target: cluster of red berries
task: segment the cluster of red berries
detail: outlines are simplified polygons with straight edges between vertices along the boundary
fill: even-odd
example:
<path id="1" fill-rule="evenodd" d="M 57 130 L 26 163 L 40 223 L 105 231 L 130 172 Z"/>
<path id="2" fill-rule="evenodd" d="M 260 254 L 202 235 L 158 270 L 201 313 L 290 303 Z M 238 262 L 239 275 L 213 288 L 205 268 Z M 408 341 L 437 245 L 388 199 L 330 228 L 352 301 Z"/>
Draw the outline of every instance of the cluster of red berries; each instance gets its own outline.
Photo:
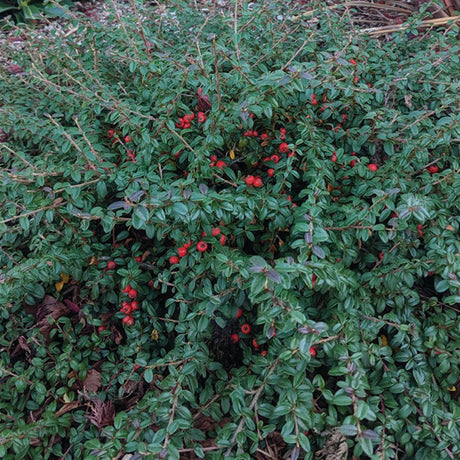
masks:
<path id="1" fill-rule="evenodd" d="M 318 103 L 318 102 L 314 93 L 311 96 L 311 104 L 313 105 L 317 105 Z"/>
<path id="2" fill-rule="evenodd" d="M 138 303 L 136 299 L 138 292 L 128 284 L 122 291 L 123 293 L 128 295 L 130 302 L 126 301 L 123 302 L 120 311 L 126 315 L 122 320 L 125 325 L 132 326 L 135 324 L 134 316 L 133 318 L 132 313 L 138 310 Z"/>
<path id="3" fill-rule="evenodd" d="M 371 163 L 367 166 L 370 171 L 375 172 L 379 169 L 377 164 L 373 163 Z M 337 156 L 336 152 L 334 151 L 332 156 L 331 159 L 332 162 L 337 162 L 338 159 Z M 349 162 L 350 167 L 354 167 L 356 164 L 357 160 L 353 159 Z M 356 156 L 356 153 L 352 151 L 351 156 Z"/>
<path id="4" fill-rule="evenodd" d="M 258 188 L 263 186 L 263 182 L 260 176 L 258 176 L 248 175 L 244 180 L 248 187 L 254 186 L 254 187 Z"/>
<path id="5" fill-rule="evenodd" d="M 193 113 L 189 113 L 191 114 L 187 114 L 180 118 L 178 122 L 176 122 L 175 126 L 180 129 L 187 129 L 191 128 L 191 124 L 194 119 L 195 119 L 195 114 Z M 198 123 L 203 123 L 205 122 L 207 118 L 205 113 L 201 111 L 200 110 L 197 114 L 197 119 Z"/>
<path id="6" fill-rule="evenodd" d="M 188 243 L 184 243 L 182 246 L 177 249 L 177 255 L 172 255 L 169 259 L 170 264 L 173 265 L 178 264 L 181 258 L 188 254 L 188 250 L 192 245 L 191 239 Z M 211 235 L 215 237 L 219 237 L 219 241 L 221 245 L 225 245 L 227 237 L 224 235 L 219 227 L 216 227 L 212 229 Z M 196 246 L 197 251 L 202 253 L 207 251 L 209 246 L 205 241 L 199 240 Z M 201 236 L 206 237 L 207 235 L 204 231 Z"/>
<path id="7" fill-rule="evenodd" d="M 177 250 L 177 255 L 171 256 L 169 259 L 170 264 L 175 265 L 173 264 L 178 264 L 180 260 L 180 258 L 185 257 L 185 256 L 188 252 L 188 250 L 192 244 L 191 240 L 187 243 L 184 243 L 183 246 L 179 247 Z"/>
<path id="8" fill-rule="evenodd" d="M 112 143 L 114 144 L 118 143 L 122 143 L 116 132 L 114 129 L 110 129 L 107 131 L 107 135 L 108 139 L 112 139 Z M 131 150 L 127 148 L 127 160 L 132 162 L 135 163 L 136 161 L 136 157 L 135 153 Z M 127 144 L 133 141 L 132 136 L 128 135 L 127 134 L 124 138 L 124 143 Z"/>
<path id="9" fill-rule="evenodd" d="M 210 158 L 211 161 L 210 166 L 212 167 L 216 167 L 222 170 L 222 169 L 226 167 L 228 165 L 222 160 L 218 160 L 216 155 L 212 155 Z"/>
<path id="10" fill-rule="evenodd" d="M 280 154 L 287 154 L 288 158 L 294 156 L 294 152 L 290 151 L 288 144 L 286 142 L 281 142 L 278 148 L 278 152 L 264 158 L 261 164 L 264 165 L 268 162 L 272 162 L 276 165 L 280 162 L 281 158 Z M 259 176 L 249 175 L 244 178 L 245 182 L 248 187 L 254 187 L 258 188 L 263 186 L 263 179 Z M 259 137 L 262 143 L 262 146 L 266 146 L 268 141 L 270 137 L 268 133 L 262 133 Z M 257 137 L 259 132 L 249 130 L 242 135 L 248 137 Z M 280 128 L 279 133 L 280 131 L 279 140 L 284 141 L 286 138 L 286 128 Z M 270 165 L 266 165 L 268 166 L 267 173 L 268 177 L 273 177 L 275 173 L 275 169 Z"/>

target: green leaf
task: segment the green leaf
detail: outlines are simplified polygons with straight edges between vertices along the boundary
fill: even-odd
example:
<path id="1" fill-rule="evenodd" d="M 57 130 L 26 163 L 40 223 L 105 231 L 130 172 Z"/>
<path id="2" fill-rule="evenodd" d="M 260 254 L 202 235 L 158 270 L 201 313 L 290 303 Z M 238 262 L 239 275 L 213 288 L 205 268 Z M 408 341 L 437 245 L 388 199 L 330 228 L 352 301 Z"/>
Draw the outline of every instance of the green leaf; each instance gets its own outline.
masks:
<path id="1" fill-rule="evenodd" d="M 144 379 L 147 383 L 151 383 L 153 380 L 153 372 L 151 368 L 147 368 L 144 372 Z"/>
<path id="2" fill-rule="evenodd" d="M 148 210 L 145 206 L 139 205 L 134 208 L 132 219 L 133 227 L 137 229 L 140 229 L 144 227 L 146 223 L 149 219 L 149 212 Z"/>

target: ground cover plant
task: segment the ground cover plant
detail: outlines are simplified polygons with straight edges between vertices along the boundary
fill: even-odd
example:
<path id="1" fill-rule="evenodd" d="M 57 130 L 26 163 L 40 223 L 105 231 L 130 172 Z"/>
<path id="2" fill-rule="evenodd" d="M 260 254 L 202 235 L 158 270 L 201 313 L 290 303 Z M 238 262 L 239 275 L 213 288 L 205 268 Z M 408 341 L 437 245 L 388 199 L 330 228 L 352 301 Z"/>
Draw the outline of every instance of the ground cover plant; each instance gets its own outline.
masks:
<path id="1" fill-rule="evenodd" d="M 132 16 L 121 16 L 113 9 L 111 29 L 76 16 L 66 33 L 50 41 L 32 33 L 26 51 L 15 57 L 16 66 L 1 70 L 0 296 L 2 321 L 0 327 L 0 456 L 5 459 L 44 458 L 177 458 L 325 458 L 333 453 L 341 458 L 455 458 L 459 456 L 459 326 L 460 124 L 458 26 L 419 34 L 415 16 L 406 30 L 381 41 L 358 34 L 347 20 L 321 9 L 315 21 L 292 20 L 284 2 L 239 3 L 227 14 L 209 15 L 187 2 L 170 2 L 151 12 L 134 3 Z"/>

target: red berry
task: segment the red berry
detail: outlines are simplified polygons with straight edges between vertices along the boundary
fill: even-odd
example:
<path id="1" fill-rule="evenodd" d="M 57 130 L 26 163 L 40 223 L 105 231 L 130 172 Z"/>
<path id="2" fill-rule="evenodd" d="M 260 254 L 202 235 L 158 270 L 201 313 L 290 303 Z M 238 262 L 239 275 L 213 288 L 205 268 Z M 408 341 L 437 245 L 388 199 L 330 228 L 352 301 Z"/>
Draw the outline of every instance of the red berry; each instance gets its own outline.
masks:
<path id="1" fill-rule="evenodd" d="M 270 159 L 272 161 L 276 164 L 280 161 L 280 157 L 277 155 L 275 154 L 271 156 Z"/>
<path id="2" fill-rule="evenodd" d="M 280 128 L 280 130 L 279 130 L 281 134 L 286 134 L 286 129 L 284 128 Z"/>
<path id="3" fill-rule="evenodd" d="M 125 287 L 126 288 L 122 290 L 123 293 L 127 293 L 132 289 L 130 285 L 129 284 Z"/>
<path id="4" fill-rule="evenodd" d="M 105 330 L 106 330 L 106 327 L 104 325 L 100 325 L 102 326 L 99 326 L 97 330 L 98 332 L 99 333 L 100 333 Z"/>
<path id="5" fill-rule="evenodd" d="M 349 62 L 354 65 L 358 64 L 357 63 L 354 59 L 350 59 Z"/>
<path id="6" fill-rule="evenodd" d="M 254 338 L 252 342 L 253 347 L 254 347 L 256 350 L 259 346 L 255 338 Z"/>
<path id="7" fill-rule="evenodd" d="M 350 166 L 353 167 L 355 166 L 356 162 L 356 160 L 351 160 L 350 162 Z"/>
<path id="8" fill-rule="evenodd" d="M 264 350 L 260 353 L 262 357 L 263 356 L 266 356 L 268 352 L 266 351 L 268 350 Z"/>
<path id="9" fill-rule="evenodd" d="M 225 162 L 222 160 L 220 160 L 216 162 L 215 166 L 220 169 L 222 169 L 227 166 Z"/>
<path id="10" fill-rule="evenodd" d="M 269 177 L 273 177 L 275 172 L 276 171 L 272 168 L 271 168 L 267 170 L 267 173 Z"/>
<path id="11" fill-rule="evenodd" d="M 254 187 L 258 188 L 263 186 L 263 182 L 261 178 L 258 175 L 254 180 Z"/>
<path id="12" fill-rule="evenodd" d="M 133 369 L 134 373 L 135 372 L 140 368 L 140 365 L 136 364 Z"/>
<path id="13" fill-rule="evenodd" d="M 432 174 L 438 173 L 439 171 L 439 167 L 437 165 L 433 165 L 429 167 L 429 172 Z"/>
<path id="14" fill-rule="evenodd" d="M 136 298 L 137 296 L 137 291 L 135 289 L 131 289 L 128 293 L 129 298 L 132 299 Z"/>
<path id="15" fill-rule="evenodd" d="M 251 329 L 250 325 L 246 323 L 241 326 L 241 332 L 246 335 L 250 333 Z"/>
<path id="16" fill-rule="evenodd" d="M 113 138 L 115 134 L 115 130 L 111 129 L 109 131 L 108 129 L 107 136 L 109 139 Z"/>
<path id="17" fill-rule="evenodd" d="M 233 333 L 235 334 L 231 334 L 230 339 L 232 343 L 237 343 L 239 341 L 239 337 L 237 333 Z"/>
<path id="18" fill-rule="evenodd" d="M 223 234 L 222 234 L 219 240 L 219 241 L 221 245 L 225 245 L 226 240 L 226 236 Z"/>
<path id="19" fill-rule="evenodd" d="M 335 152 L 334 152 L 331 159 L 333 163 L 334 162 L 337 162 L 337 156 Z"/>
<path id="20" fill-rule="evenodd" d="M 179 120 L 180 121 L 176 122 L 175 126 L 178 128 L 184 128 L 184 125 L 185 123 L 183 118 L 179 118 Z"/>
<path id="21" fill-rule="evenodd" d="M 200 252 L 205 252 L 207 250 L 208 246 L 209 245 L 205 242 L 201 241 L 197 243 L 197 250 Z"/>
<path id="22" fill-rule="evenodd" d="M 137 311 L 138 309 L 138 302 L 135 300 L 132 301 L 130 306 L 131 306 L 132 311 Z"/>
<path id="23" fill-rule="evenodd" d="M 123 323 L 129 326 L 133 326 L 135 322 L 134 318 L 131 316 L 125 316 L 122 321 L 123 321 Z"/>
<path id="24" fill-rule="evenodd" d="M 210 158 L 211 161 L 215 163 L 216 161 L 217 163 L 217 157 L 216 155 L 212 155 Z"/>
<path id="25" fill-rule="evenodd" d="M 136 262 L 138 263 L 142 262 L 142 257 L 140 256 L 136 256 L 135 259 Z"/>
<path id="26" fill-rule="evenodd" d="M 182 247 L 178 248 L 178 253 L 179 257 L 184 257 L 187 253 L 187 249 L 185 247 Z"/>
<path id="27" fill-rule="evenodd" d="M 130 135 L 126 135 L 124 139 L 125 143 L 128 143 L 132 141 L 132 137 Z"/>
<path id="28" fill-rule="evenodd" d="M 422 228 L 423 230 L 423 226 L 424 225 L 421 224 L 417 225 L 417 230 L 420 238 L 423 237 L 423 233 Z"/>
<path id="29" fill-rule="evenodd" d="M 289 150 L 288 144 L 286 142 L 282 142 L 284 143 L 281 143 L 279 147 L 279 151 L 282 153 L 287 153 Z"/>
<path id="30" fill-rule="evenodd" d="M 126 302 L 124 302 L 121 309 L 119 310 L 123 313 L 127 315 L 130 315 L 132 310 L 132 308 L 130 304 Z"/>
<path id="31" fill-rule="evenodd" d="M 179 263 L 179 257 L 175 256 L 173 256 L 169 258 L 169 261 L 171 265 L 174 265 Z"/>
<path id="32" fill-rule="evenodd" d="M 316 351 L 316 347 L 310 347 L 309 352 L 312 357 L 315 357 L 317 353 Z"/>
<path id="33" fill-rule="evenodd" d="M 128 150 L 127 153 L 128 160 L 133 162 L 134 164 L 136 161 L 136 156 L 134 152 L 130 150 Z"/>
<path id="34" fill-rule="evenodd" d="M 197 119 L 198 123 L 204 123 L 206 120 L 206 115 L 202 112 L 198 112 L 198 116 Z"/>
<path id="35" fill-rule="evenodd" d="M 212 231 L 212 236 L 217 236 L 221 233 L 221 229 L 217 227 L 218 228 L 213 228 Z"/>
<path id="36" fill-rule="evenodd" d="M 187 249 L 191 247 L 192 243 L 192 242 L 190 239 L 188 243 L 184 243 L 183 246 L 183 247 Z"/>
<path id="37" fill-rule="evenodd" d="M 378 166 L 376 164 L 372 163 L 368 165 L 368 169 L 371 171 L 376 172 L 378 170 Z"/>
<path id="38" fill-rule="evenodd" d="M 192 113 L 193 114 L 188 114 L 183 117 L 183 119 L 186 124 L 190 124 L 191 122 L 195 117 L 196 116 Z"/>
<path id="39" fill-rule="evenodd" d="M 314 289 L 316 282 L 317 278 L 316 274 L 313 274 L 312 277 L 312 289 Z"/>
<path id="40" fill-rule="evenodd" d="M 109 261 L 107 264 L 107 269 L 110 270 L 114 270 L 116 267 L 116 265 L 114 261 Z"/>
<path id="41" fill-rule="evenodd" d="M 258 137 L 258 132 L 255 130 L 251 132 L 251 136 L 254 137 Z"/>
<path id="42" fill-rule="evenodd" d="M 236 313 L 236 318 L 240 318 L 242 316 L 243 312 L 241 308 L 238 308 L 237 315 Z"/>
<path id="43" fill-rule="evenodd" d="M 264 133 L 260 135 L 260 139 L 263 140 L 269 139 L 267 138 L 269 137 L 268 134 Z"/>
<path id="44" fill-rule="evenodd" d="M 384 256 L 384 253 L 383 252 L 379 252 L 379 259 L 382 260 Z"/>
<path id="45" fill-rule="evenodd" d="M 250 175 L 248 176 L 244 179 L 244 180 L 248 186 L 252 186 L 253 185 L 255 180 L 254 176 Z"/>

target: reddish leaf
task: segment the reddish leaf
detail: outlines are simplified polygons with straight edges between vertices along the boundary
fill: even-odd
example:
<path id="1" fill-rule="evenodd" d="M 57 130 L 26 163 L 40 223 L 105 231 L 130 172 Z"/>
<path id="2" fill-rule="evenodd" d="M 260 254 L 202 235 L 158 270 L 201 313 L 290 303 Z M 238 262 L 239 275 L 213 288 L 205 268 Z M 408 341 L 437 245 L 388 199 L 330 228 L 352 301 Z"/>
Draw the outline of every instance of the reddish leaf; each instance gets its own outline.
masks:
<path id="1" fill-rule="evenodd" d="M 76 313 L 77 313 L 80 311 L 80 307 L 76 304 L 68 299 L 64 299 L 64 303 L 70 308 L 70 310 Z"/>

